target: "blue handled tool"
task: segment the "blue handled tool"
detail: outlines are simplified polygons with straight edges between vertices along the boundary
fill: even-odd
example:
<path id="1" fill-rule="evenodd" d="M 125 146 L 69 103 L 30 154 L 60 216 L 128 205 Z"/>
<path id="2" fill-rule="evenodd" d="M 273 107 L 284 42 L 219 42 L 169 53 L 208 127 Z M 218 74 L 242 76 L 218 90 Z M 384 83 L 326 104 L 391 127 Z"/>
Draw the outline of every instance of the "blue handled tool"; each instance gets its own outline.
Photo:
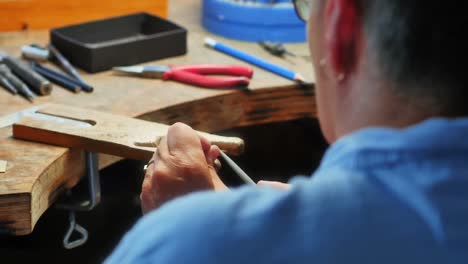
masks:
<path id="1" fill-rule="evenodd" d="M 264 69 L 278 75 L 291 80 L 300 82 L 304 82 L 304 78 L 300 74 L 277 65 L 270 63 L 259 58 L 221 43 L 214 40 L 210 38 L 205 38 L 205 45 L 214 49 L 221 52 L 236 58 Z"/>

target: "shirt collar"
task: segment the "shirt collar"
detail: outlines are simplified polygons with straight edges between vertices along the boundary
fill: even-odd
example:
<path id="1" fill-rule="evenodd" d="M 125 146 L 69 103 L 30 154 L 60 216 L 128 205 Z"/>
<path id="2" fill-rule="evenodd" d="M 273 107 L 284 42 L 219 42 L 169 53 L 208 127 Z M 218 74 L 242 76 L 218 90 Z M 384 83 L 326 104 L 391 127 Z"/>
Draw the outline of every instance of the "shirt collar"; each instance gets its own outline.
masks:
<path id="1" fill-rule="evenodd" d="M 468 118 L 449 119 L 441 118 L 433 118 L 403 129 L 398 129 L 381 127 L 377 127 L 362 129 L 340 139 L 332 145 L 326 152 L 321 164 L 320 168 L 332 166 L 337 163 L 340 163 L 353 157 L 358 153 L 368 150 L 386 152 L 410 150 L 417 151 L 435 151 L 452 150 L 465 151 L 468 157 Z"/>

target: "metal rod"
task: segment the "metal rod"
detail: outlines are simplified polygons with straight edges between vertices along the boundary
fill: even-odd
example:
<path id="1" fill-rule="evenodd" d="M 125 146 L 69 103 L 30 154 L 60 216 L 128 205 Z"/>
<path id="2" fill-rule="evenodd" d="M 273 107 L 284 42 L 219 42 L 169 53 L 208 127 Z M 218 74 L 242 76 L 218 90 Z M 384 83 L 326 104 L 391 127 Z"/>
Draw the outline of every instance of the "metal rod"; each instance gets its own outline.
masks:
<path id="1" fill-rule="evenodd" d="M 88 177 L 89 198 L 84 201 L 78 201 L 66 203 L 60 203 L 56 204 L 56 208 L 72 211 L 91 211 L 100 203 L 101 197 L 100 179 L 98 163 L 98 157 L 96 153 L 86 152 L 85 160 L 86 162 L 86 170 Z"/>
<path id="2" fill-rule="evenodd" d="M 256 184 L 240 167 L 226 154 L 222 151 L 220 153 L 221 156 L 226 162 L 234 171 L 246 184 L 252 185 L 256 185 Z"/>
<path id="3" fill-rule="evenodd" d="M 51 44 L 49 44 L 48 47 L 49 50 L 52 55 L 52 57 L 56 59 L 57 63 L 62 67 L 64 71 L 68 73 L 76 79 L 83 83 L 85 82 L 82 78 L 81 76 L 71 64 L 62 54 L 58 49 Z"/>
<path id="4" fill-rule="evenodd" d="M 74 93 L 79 93 L 77 92 L 81 91 L 81 87 L 78 86 L 73 83 L 69 82 L 68 80 L 64 78 L 63 79 L 61 75 L 54 74 L 50 72 L 46 71 L 39 67 L 37 66 L 40 65 L 36 63 L 32 63 L 31 66 L 35 71 L 53 83 L 54 83 Z"/>
<path id="5" fill-rule="evenodd" d="M 10 68 L 3 64 L 0 64 L 0 75 L 1 75 L 5 78 L 14 86 L 16 90 L 28 100 L 32 103 L 35 97 L 33 93 L 26 84 L 15 75 L 11 72 Z"/>
<path id="6" fill-rule="evenodd" d="M 83 90 L 87 92 L 92 92 L 94 88 L 87 84 L 79 80 L 69 76 L 65 74 L 63 74 L 50 68 L 40 64 L 36 63 L 35 66 L 43 71 L 49 72 L 51 74 L 58 76 L 63 79 L 66 79 L 66 81 L 73 83 L 76 85 L 77 85 Z"/>
<path id="7" fill-rule="evenodd" d="M 3 56 L 2 59 L 3 63 L 9 67 L 12 71 L 14 73 L 29 85 L 37 94 L 44 95 L 49 95 L 52 90 L 52 86 L 51 82 L 46 79 L 42 76 L 34 71 L 27 65 L 21 61 L 15 58 L 7 56 Z"/>
<path id="8" fill-rule="evenodd" d="M 1 75 L 0 76 L 0 86 L 2 86 L 7 90 L 14 95 L 18 94 L 18 92 L 17 90 L 10 81 Z"/>

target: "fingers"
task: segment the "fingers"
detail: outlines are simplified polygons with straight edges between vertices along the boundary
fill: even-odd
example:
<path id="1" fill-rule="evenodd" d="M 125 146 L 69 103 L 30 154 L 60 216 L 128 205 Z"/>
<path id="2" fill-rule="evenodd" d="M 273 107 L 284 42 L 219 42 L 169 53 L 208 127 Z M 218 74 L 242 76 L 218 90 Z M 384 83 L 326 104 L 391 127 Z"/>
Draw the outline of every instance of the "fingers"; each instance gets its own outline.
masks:
<path id="1" fill-rule="evenodd" d="M 205 152 L 210 156 L 211 144 L 206 140 L 202 141 L 196 132 L 188 126 L 179 123 L 169 127 L 167 136 L 159 138 L 158 146 L 153 155 L 153 163 L 148 166 L 142 186 L 142 191 L 140 196 L 142 211 L 145 213 L 157 208 L 162 204 L 177 196 L 186 194 L 195 190 L 207 189 L 211 182 L 206 164 Z"/>
<path id="2" fill-rule="evenodd" d="M 149 164 L 146 170 L 144 180 L 143 178 L 142 188 L 140 196 L 142 212 L 145 214 L 154 209 L 158 207 L 157 186 L 158 188 L 156 181 L 159 176 L 158 173 L 161 169 L 156 170 L 158 166 L 161 167 L 161 156 L 167 156 L 167 145 L 165 137 L 161 137 L 158 141 L 158 147 L 154 153 L 152 158 L 153 162 Z"/>
<path id="3" fill-rule="evenodd" d="M 207 139 L 201 136 L 200 135 L 200 140 L 206 159 L 207 164 L 212 167 L 214 167 L 217 172 L 221 169 L 221 163 L 218 159 L 219 155 L 220 155 L 220 151 L 219 147 L 215 145 L 211 145 L 211 142 Z"/>
<path id="4" fill-rule="evenodd" d="M 290 188 L 290 185 L 288 184 L 283 183 L 279 182 L 271 181 L 259 181 L 257 184 L 257 186 L 262 187 L 270 187 L 282 190 L 286 190 Z"/>
<path id="5" fill-rule="evenodd" d="M 140 196 L 142 211 L 144 215 L 152 209 L 156 207 L 155 202 L 156 200 L 154 196 L 155 195 L 152 184 L 152 177 L 154 170 L 154 166 L 155 166 L 154 162 L 150 164 L 146 170 L 144 179 L 142 185 L 142 190 Z M 156 160 L 156 151 L 154 157 L 153 155 L 153 160 L 157 161 Z"/>
<path id="6" fill-rule="evenodd" d="M 210 141 L 204 137 L 200 136 L 199 135 L 201 145 L 202 145 L 203 150 L 206 155 L 209 151 L 211 147 L 212 146 Z"/>
<path id="7" fill-rule="evenodd" d="M 200 135 L 200 140 L 204 154 L 205 154 L 206 161 L 209 166 L 214 166 L 214 162 L 213 161 L 212 156 L 210 153 L 212 147 L 211 142 L 207 139 L 201 136 Z"/>
<path id="8" fill-rule="evenodd" d="M 140 195 L 142 213 L 145 214 L 156 207 L 155 200 L 156 202 L 156 200 L 151 189 L 151 186 L 148 181 L 144 181 L 142 187 L 142 191 Z"/>
<path id="9" fill-rule="evenodd" d="M 221 170 L 222 166 L 221 161 L 220 163 L 219 159 L 216 159 L 214 162 L 213 166 L 216 172 L 219 172 Z"/>
<path id="10" fill-rule="evenodd" d="M 177 123 L 168 128 L 167 141 L 168 150 L 170 154 L 176 156 L 199 155 L 203 153 L 201 150 L 203 150 L 202 144 L 200 138 L 196 132 L 190 127 L 181 123 Z"/>
<path id="11" fill-rule="evenodd" d="M 212 145 L 209 150 L 206 154 L 206 159 L 208 164 L 210 165 L 214 165 L 215 160 L 217 160 L 220 154 L 220 150 L 218 146 L 214 145 Z"/>
<path id="12" fill-rule="evenodd" d="M 184 124 L 180 123 L 177 123 L 169 128 L 167 136 L 167 147 L 169 153 L 173 155 L 178 155 L 181 153 L 186 154 L 184 155 L 191 154 L 196 150 L 201 148 L 205 156 L 206 161 L 209 165 L 214 166 L 215 160 L 218 158 L 220 151 L 219 147 L 211 145 L 211 142 L 207 139 L 203 137 L 198 135 L 192 128 Z M 164 144 L 160 144 L 160 146 L 164 146 Z M 165 150 L 160 152 L 165 153 Z M 164 137 L 160 140 L 163 141 Z"/>
<path id="13" fill-rule="evenodd" d="M 164 203 L 176 197 L 190 193 L 194 191 L 207 190 L 216 190 L 227 189 L 218 176 L 215 169 L 215 163 L 220 153 L 220 149 L 216 146 L 212 146 L 208 140 L 202 137 L 191 128 L 185 124 L 177 123 L 170 127 L 166 137 L 162 137 L 156 150 L 153 156 L 154 163 L 150 164 L 145 176 L 142 187 L 142 192 L 140 196 L 143 212 L 145 213 L 160 206 Z"/>

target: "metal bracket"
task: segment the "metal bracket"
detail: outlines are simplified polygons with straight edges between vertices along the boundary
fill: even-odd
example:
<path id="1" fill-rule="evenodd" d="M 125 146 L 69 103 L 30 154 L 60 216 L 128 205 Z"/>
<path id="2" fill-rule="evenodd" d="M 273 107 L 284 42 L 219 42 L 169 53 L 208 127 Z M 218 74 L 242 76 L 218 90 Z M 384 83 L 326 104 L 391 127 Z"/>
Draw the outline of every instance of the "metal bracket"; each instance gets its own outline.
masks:
<path id="1" fill-rule="evenodd" d="M 84 228 L 78 224 L 76 222 L 75 216 L 75 212 L 73 211 L 69 211 L 69 216 L 70 226 L 63 239 L 63 244 L 64 248 L 68 249 L 72 249 L 80 246 L 86 243 L 86 242 L 88 238 L 88 231 Z M 70 242 L 72 234 L 76 231 L 80 236 L 81 237 L 76 239 L 76 240 L 71 241 Z"/>
<path id="2" fill-rule="evenodd" d="M 85 153 L 86 171 L 89 182 L 88 186 L 89 192 L 89 199 L 85 200 L 85 201 L 57 204 L 57 209 L 67 210 L 69 213 L 69 228 L 64 237 L 63 242 L 63 246 L 67 249 L 72 249 L 85 244 L 88 238 L 88 231 L 76 222 L 75 213 L 77 211 L 91 211 L 98 205 L 101 199 L 100 180 L 98 161 L 98 157 L 96 153 L 87 152 Z M 71 236 L 76 231 L 80 236 L 80 237 L 72 241 Z M 67 195 L 71 198 L 71 190 L 67 190 Z"/>

